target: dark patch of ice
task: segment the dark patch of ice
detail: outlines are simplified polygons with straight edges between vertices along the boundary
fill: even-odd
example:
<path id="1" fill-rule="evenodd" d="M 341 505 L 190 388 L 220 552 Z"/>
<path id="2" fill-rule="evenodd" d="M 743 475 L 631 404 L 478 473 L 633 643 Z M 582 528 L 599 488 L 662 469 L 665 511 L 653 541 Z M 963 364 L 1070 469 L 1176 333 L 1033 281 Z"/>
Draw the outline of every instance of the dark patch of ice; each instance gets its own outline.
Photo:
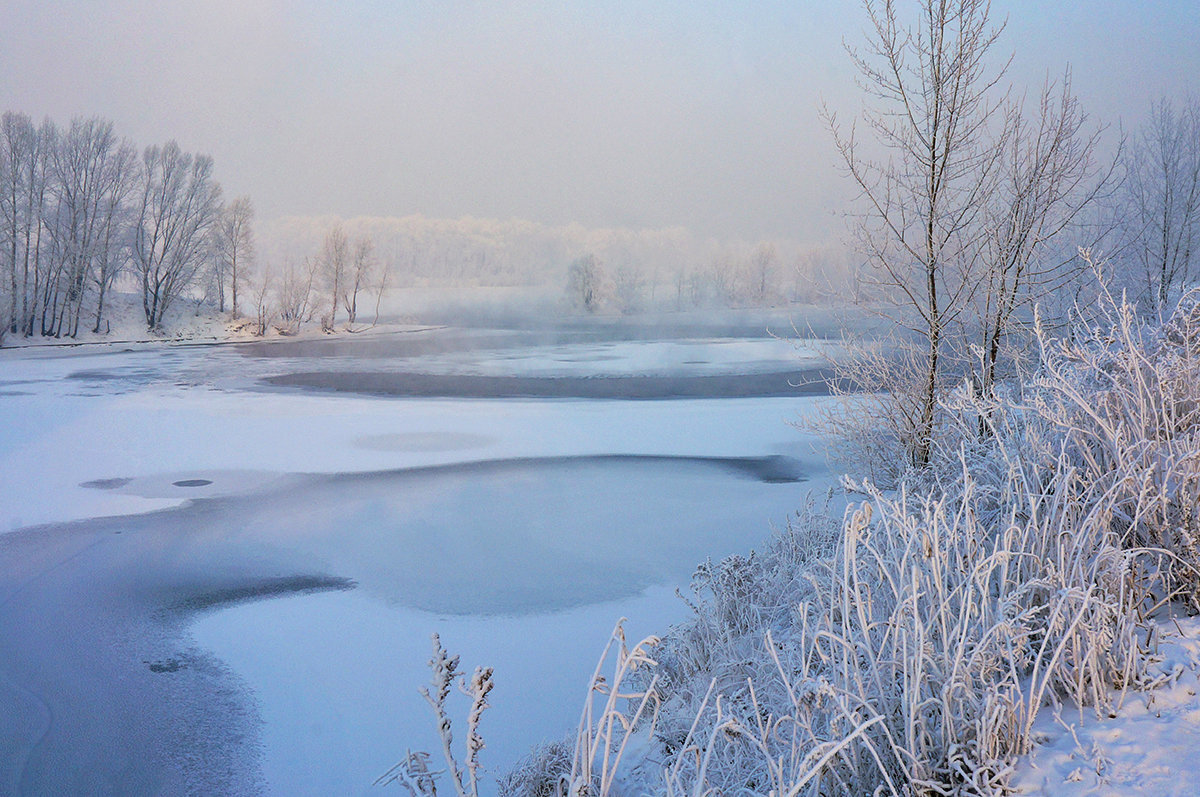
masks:
<path id="1" fill-rule="evenodd" d="M 117 489 L 126 485 L 133 481 L 133 478 L 123 477 L 118 478 L 113 478 L 99 479 L 83 482 L 79 486 L 92 489 L 110 490 Z"/>
<path id="2" fill-rule="evenodd" d="M 357 584 L 353 579 L 321 575 L 297 575 L 285 577 L 264 579 L 238 586 L 198 593 L 175 603 L 172 608 L 179 612 L 198 612 L 266 598 L 300 594 L 309 594 L 326 591 L 344 591 L 356 588 Z"/>
<path id="3" fill-rule="evenodd" d="M 207 486 L 213 484 L 212 480 L 196 478 L 197 479 L 186 479 L 172 482 L 173 486 L 189 488 Z"/>

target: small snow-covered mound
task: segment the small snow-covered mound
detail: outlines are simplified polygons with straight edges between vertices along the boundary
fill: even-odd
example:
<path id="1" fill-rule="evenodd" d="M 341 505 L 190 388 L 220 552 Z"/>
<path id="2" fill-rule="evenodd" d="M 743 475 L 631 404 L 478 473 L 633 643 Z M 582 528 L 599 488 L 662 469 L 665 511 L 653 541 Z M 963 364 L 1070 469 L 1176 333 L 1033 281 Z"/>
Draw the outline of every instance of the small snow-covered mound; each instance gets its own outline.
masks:
<path id="1" fill-rule="evenodd" d="M 1044 712 L 1034 728 L 1039 743 L 1031 753 L 1018 759 L 1011 785 L 1016 794 L 1050 797 L 1190 797 L 1200 794 L 1200 770 L 1196 766 L 1200 753 L 1200 616 L 1161 622 L 1156 630 L 1162 635 L 1145 670 L 1150 679 L 1149 690 L 1126 694 L 1111 714 L 1099 720 L 1089 708 Z"/>

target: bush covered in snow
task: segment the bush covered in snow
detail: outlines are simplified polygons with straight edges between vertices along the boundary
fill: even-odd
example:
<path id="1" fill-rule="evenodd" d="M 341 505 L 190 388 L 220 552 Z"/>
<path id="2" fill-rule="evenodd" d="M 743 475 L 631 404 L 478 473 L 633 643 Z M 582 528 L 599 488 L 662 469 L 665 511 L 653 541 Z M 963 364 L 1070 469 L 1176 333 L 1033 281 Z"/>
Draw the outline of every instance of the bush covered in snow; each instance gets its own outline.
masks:
<path id="1" fill-rule="evenodd" d="M 1033 724 L 1040 711 L 1065 703 L 1108 713 L 1127 690 L 1147 686 L 1146 666 L 1156 641 L 1152 616 L 1168 609 L 1200 609 L 1200 297 L 1186 297 L 1165 325 L 1144 325 L 1125 301 L 1105 294 L 1101 321 L 1058 340 L 1040 334 L 1040 366 L 1032 378 L 987 402 L 963 387 L 943 403 L 945 412 L 960 428 L 923 469 L 908 473 L 895 490 L 883 491 L 866 481 L 846 484 L 864 498 L 838 519 L 826 507 L 809 506 L 761 552 L 700 566 L 694 580 L 693 616 L 662 639 L 627 648 L 618 631 L 615 672 L 605 680 L 597 669 L 570 762 L 562 744 L 547 745 L 501 783 L 509 794 L 1003 794 L 1015 759 L 1034 745 Z"/>

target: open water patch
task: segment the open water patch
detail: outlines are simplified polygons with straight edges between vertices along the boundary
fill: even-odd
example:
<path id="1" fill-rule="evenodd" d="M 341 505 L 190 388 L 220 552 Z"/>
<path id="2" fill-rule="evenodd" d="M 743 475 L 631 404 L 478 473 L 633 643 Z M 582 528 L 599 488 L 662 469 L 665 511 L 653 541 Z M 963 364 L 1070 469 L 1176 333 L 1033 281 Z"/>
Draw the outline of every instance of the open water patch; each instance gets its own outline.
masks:
<path id="1" fill-rule="evenodd" d="M 818 368 L 785 372 L 683 376 L 648 375 L 570 376 L 499 376 L 402 372 L 362 372 L 336 371 L 291 373 L 267 377 L 261 381 L 270 386 L 382 396 L 440 398 L 567 398 L 623 400 L 655 400 L 719 398 L 780 397 L 828 395 L 831 372 Z"/>

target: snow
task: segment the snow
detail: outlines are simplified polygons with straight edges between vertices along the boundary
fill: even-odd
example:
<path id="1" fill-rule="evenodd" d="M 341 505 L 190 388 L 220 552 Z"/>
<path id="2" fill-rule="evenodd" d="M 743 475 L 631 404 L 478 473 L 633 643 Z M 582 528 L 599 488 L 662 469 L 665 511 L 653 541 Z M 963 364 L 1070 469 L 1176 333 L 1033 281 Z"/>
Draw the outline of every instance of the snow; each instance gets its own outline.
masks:
<path id="1" fill-rule="evenodd" d="M 1200 793 L 1200 771 L 1194 765 L 1200 753 L 1200 617 L 1163 621 L 1158 628 L 1161 640 L 1153 657 L 1159 659 L 1150 670 L 1161 682 L 1152 691 L 1130 692 L 1114 717 L 1097 718 L 1091 708 L 1045 711 L 1034 726 L 1043 742 L 1018 762 L 1013 783 L 1016 794 L 1073 797 L 1189 797 Z"/>

